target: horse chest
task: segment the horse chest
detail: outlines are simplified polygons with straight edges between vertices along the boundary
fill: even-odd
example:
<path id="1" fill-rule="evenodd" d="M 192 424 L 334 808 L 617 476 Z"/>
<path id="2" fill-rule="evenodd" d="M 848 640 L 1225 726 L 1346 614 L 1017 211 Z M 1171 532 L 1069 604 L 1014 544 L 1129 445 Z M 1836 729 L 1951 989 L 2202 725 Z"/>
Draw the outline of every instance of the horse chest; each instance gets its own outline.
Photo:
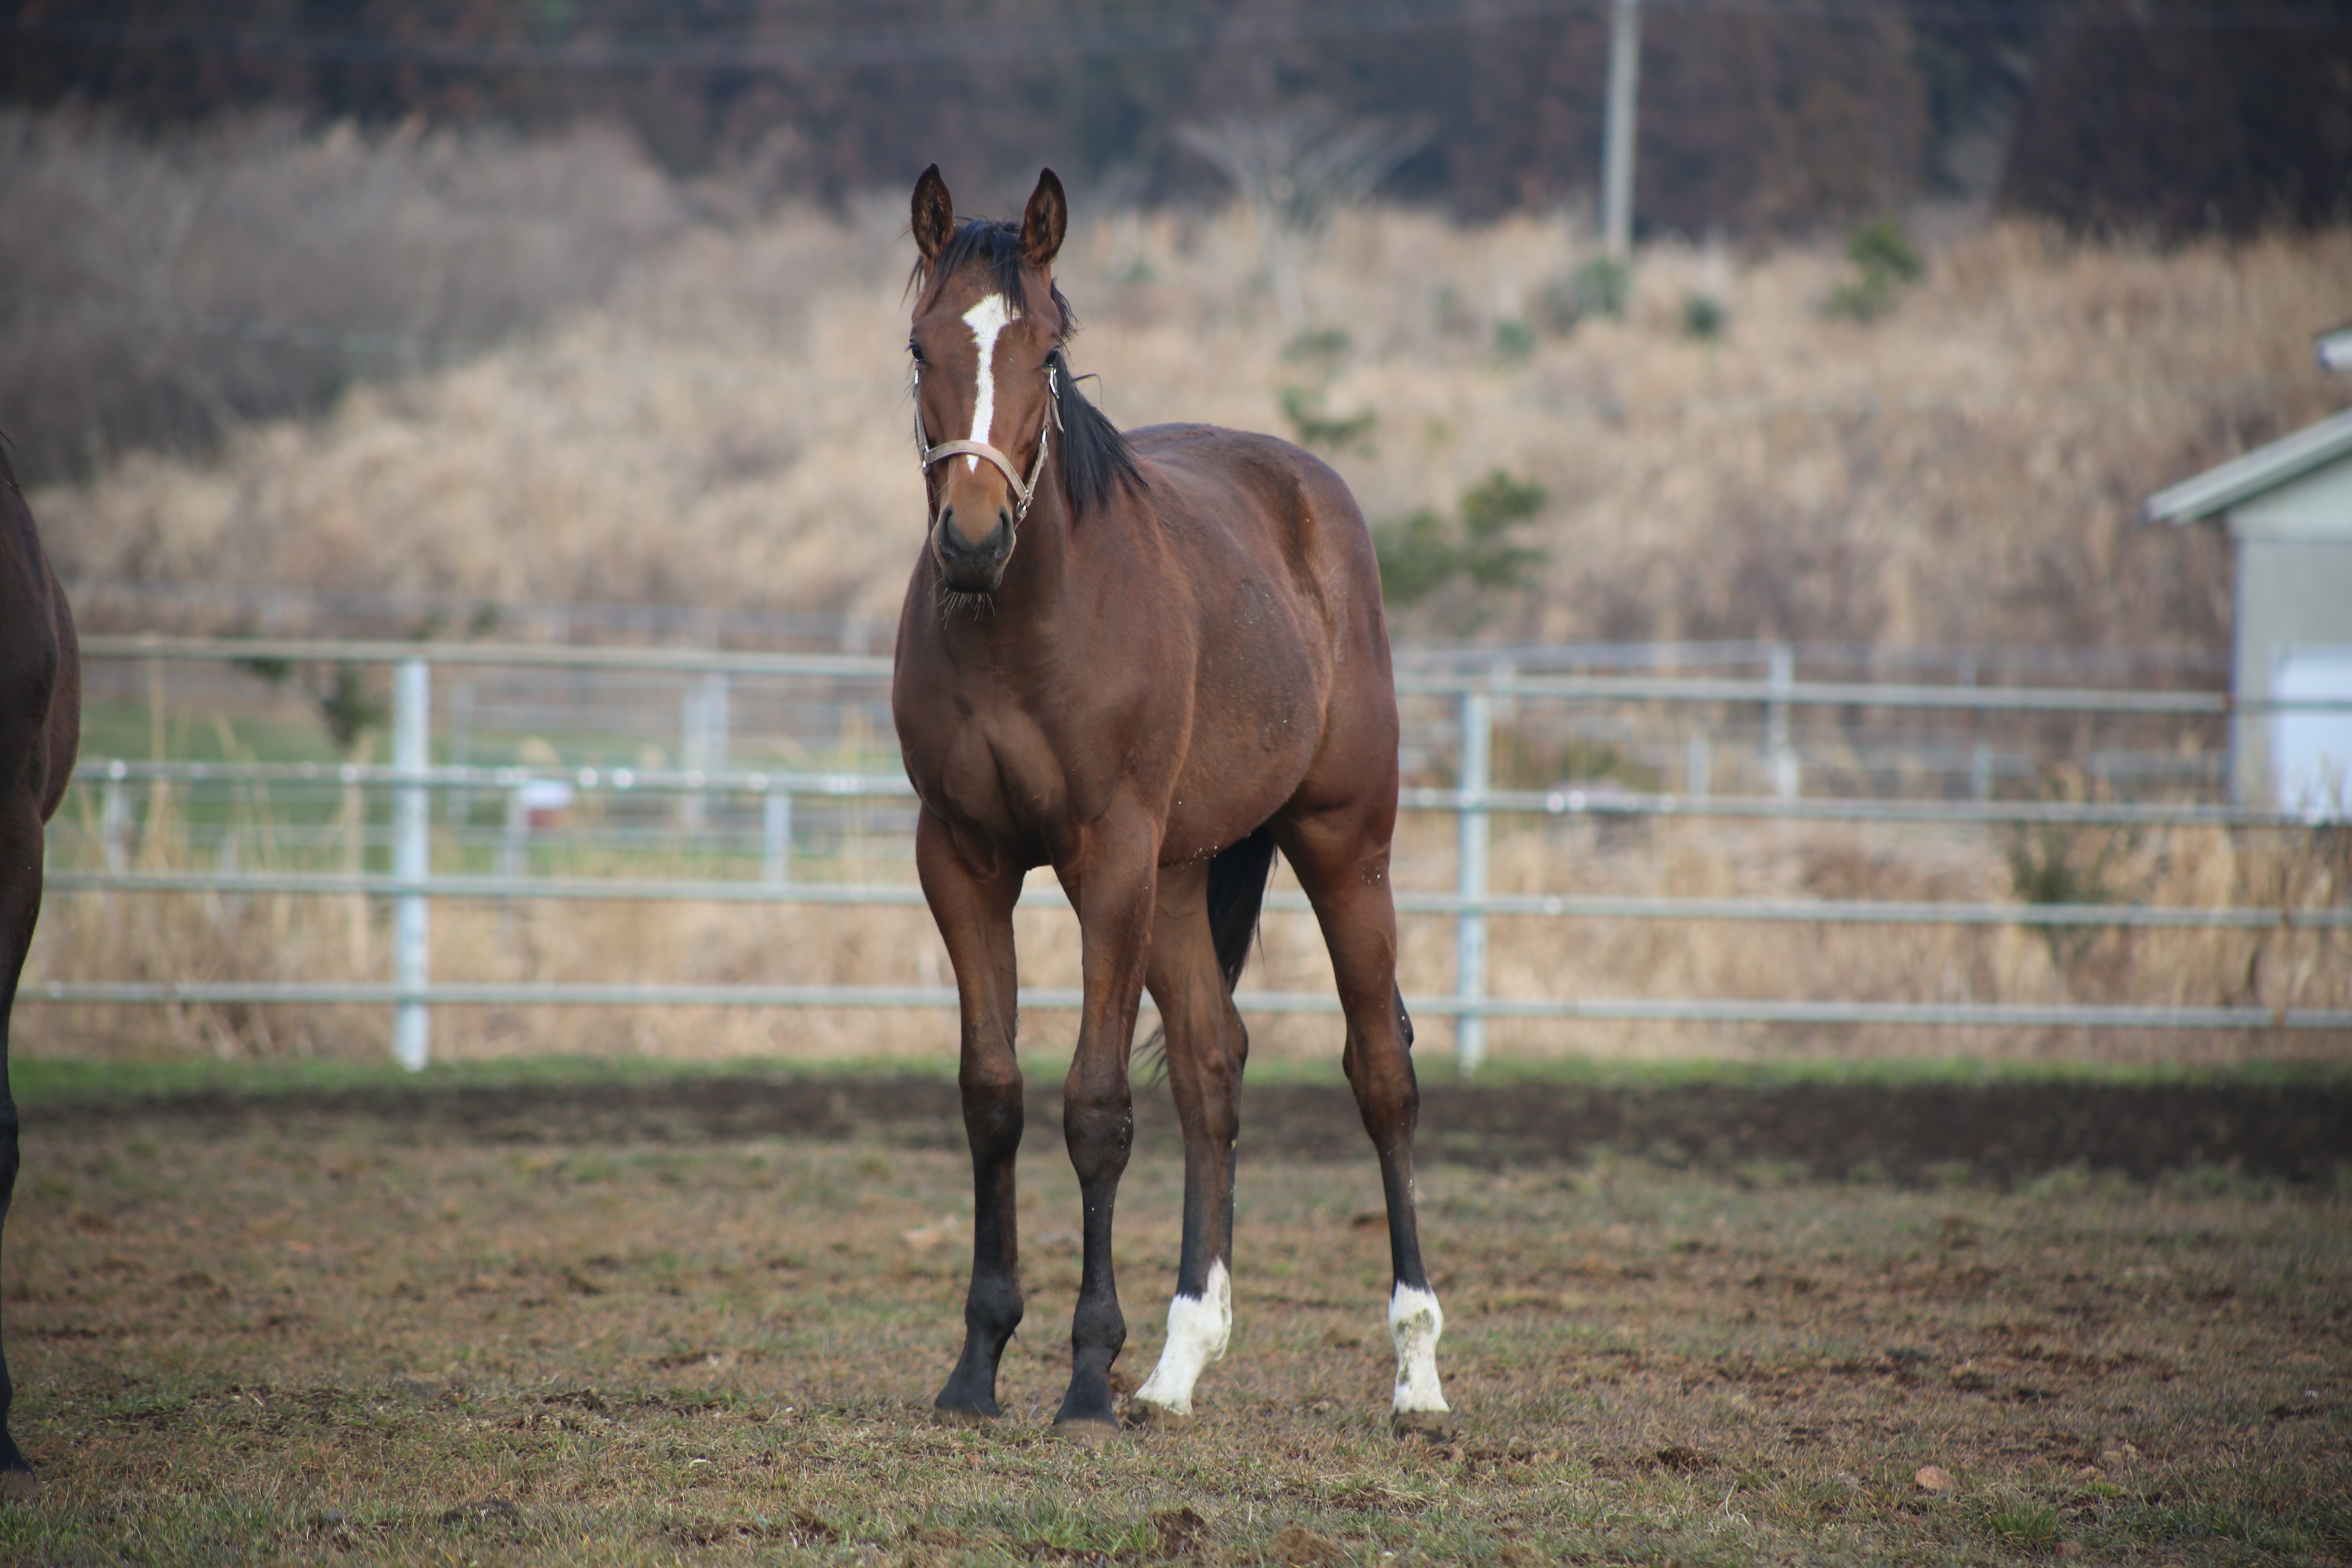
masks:
<path id="1" fill-rule="evenodd" d="M 1054 825 L 1068 818 L 1071 796 L 1067 772 L 1041 726 L 1018 713 L 973 718 L 908 758 L 919 793 L 932 810 L 1000 845 L 1039 849 L 1054 841 Z"/>

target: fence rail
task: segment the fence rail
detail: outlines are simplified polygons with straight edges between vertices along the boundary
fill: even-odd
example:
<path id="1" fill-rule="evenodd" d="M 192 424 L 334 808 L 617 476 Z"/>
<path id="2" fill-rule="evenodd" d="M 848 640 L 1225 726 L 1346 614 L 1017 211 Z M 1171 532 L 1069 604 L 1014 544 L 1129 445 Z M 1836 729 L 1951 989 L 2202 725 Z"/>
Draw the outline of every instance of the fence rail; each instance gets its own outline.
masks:
<path id="1" fill-rule="evenodd" d="M 83 650 L 94 661 L 381 664 L 394 667 L 390 764 L 88 761 L 77 780 L 116 792 L 133 783 L 328 784 L 393 792 L 391 875 L 58 869 L 47 883 L 58 895 L 290 894 L 386 900 L 393 907 L 392 978 L 387 982 L 51 982 L 26 986 L 23 1000 L 63 1004 L 361 1004 L 393 1007 L 394 1054 L 412 1068 L 428 1059 L 430 1008 L 447 1005 L 950 1006 L 955 994 L 940 986 L 456 984 L 429 976 L 429 914 L 434 900 L 671 900 L 910 907 L 922 900 L 911 884 L 793 881 L 775 837 L 789 837 L 795 797 L 908 803 L 913 791 L 899 774 L 802 769 L 478 766 L 433 763 L 431 677 L 435 666 L 781 678 L 882 690 L 888 661 L 853 655 L 725 652 L 705 648 L 91 637 Z M 1487 887 L 1490 818 L 1502 815 L 1629 822 L 1662 819 L 1874 822 L 1931 827 L 2305 829 L 2319 816 L 2199 801 L 1833 798 L 1799 794 L 1794 763 L 1778 768 L 1771 795 L 1627 790 L 1608 784 L 1523 791 L 1491 787 L 1496 710 L 1514 703 L 1672 704 L 1760 710 L 1775 757 L 1791 756 L 1788 714 L 1796 708 L 2175 719 L 2227 717 L 2231 700 L 2218 691 L 1798 680 L 1784 656 L 1761 678 L 1567 675 L 1407 666 L 1400 693 L 1452 706 L 1456 784 L 1401 791 L 1402 809 L 1454 815 L 1457 825 L 1455 889 L 1399 892 L 1399 911 L 1454 921 L 1455 990 L 1407 999 L 1416 1011 L 1454 1019 L 1462 1069 L 1479 1065 L 1488 1018 L 1831 1025 L 2306 1031 L 2352 1029 L 2352 1009 L 1492 996 L 1486 983 L 1488 921 L 1501 918 L 2095 929 L 2352 931 L 2352 909 L 1494 894 Z M 599 795 L 760 799 L 767 844 L 761 879 L 436 875 L 431 868 L 432 799 L 452 792 L 520 792 L 547 784 Z M 1320 994 L 1244 990 L 1235 999 L 1244 1012 L 1336 1012 L 1336 1000 Z M 1024 1006 L 1075 1008 L 1076 992 L 1041 987 L 1021 993 Z M 2352 709 L 2352 700 L 2263 704 L 2264 708 Z M 1302 895 L 1275 892 L 1269 909 L 1305 910 Z M 1054 889 L 1024 894 L 1030 907 L 1060 902 Z"/>

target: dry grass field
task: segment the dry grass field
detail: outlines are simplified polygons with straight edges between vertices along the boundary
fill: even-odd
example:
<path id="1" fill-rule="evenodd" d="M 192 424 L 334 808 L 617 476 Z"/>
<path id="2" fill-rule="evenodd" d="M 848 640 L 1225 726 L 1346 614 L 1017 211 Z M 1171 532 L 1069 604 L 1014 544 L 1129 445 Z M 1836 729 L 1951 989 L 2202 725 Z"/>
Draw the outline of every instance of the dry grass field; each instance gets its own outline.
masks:
<path id="1" fill-rule="evenodd" d="M 1744 249 L 1664 240 L 1641 251 L 1622 314 L 1562 318 L 1563 291 L 1596 247 L 1570 219 L 1530 215 L 1473 229 L 1391 207 L 1344 214 L 1303 273 L 1311 342 L 1278 326 L 1257 238 L 1240 213 L 1100 211 L 1083 191 L 1060 277 L 1086 324 L 1074 357 L 1122 425 L 1189 417 L 1296 434 L 1285 400 L 1366 432 L 1328 453 L 1377 521 L 1457 509 L 1462 492 L 1497 468 L 1541 483 L 1550 500 L 1525 532 L 1548 556 L 1522 591 L 1438 597 L 1397 616 L 1400 639 L 1483 628 L 1526 639 L 1778 637 L 1872 644 L 2218 648 L 2227 642 L 2228 563 L 2210 532 L 2134 529 L 2137 504 L 2156 489 L 2342 405 L 2346 388 L 2311 365 L 2310 333 L 2342 318 L 2352 231 L 2164 249 L 1914 214 L 1927 269 L 1869 322 L 1824 312 L 1851 269 L 1835 237 Z M 134 148 L 7 123 L 57 232 L 87 232 L 108 261 L 85 286 L 151 294 L 181 309 L 503 343 L 348 387 L 320 418 L 226 426 L 207 455 L 132 454 L 33 499 L 63 564 L 98 576 L 895 614 L 921 507 L 905 395 L 903 194 L 885 191 L 842 212 L 749 209 L 716 187 L 670 185 L 611 136 L 539 146 L 256 128 L 149 167 Z M 2340 932 L 2135 932 L 2055 942 L 2026 930 L 1854 930 L 1498 921 L 1496 991 L 2342 1006 L 2352 977 Z M 446 906 L 436 919 L 436 976 L 941 984 L 941 954 L 919 911 Z M 2000 900 L 2018 894 L 2009 838 L 1663 826 L 1630 839 L 1555 823 L 1502 829 L 1494 881 L 1501 891 Z M 377 977 L 386 963 L 381 911 L 266 897 L 56 900 L 35 951 L 36 979 Z M 484 1012 L 447 1016 L 446 1054 L 922 1055 L 947 1038 L 941 1016 Z M 2347 896 L 2341 836 L 2084 835 L 2104 900 L 2311 908 Z M 1737 1057 L 1823 1050 L 2210 1058 L 2340 1047 L 2340 1042 L 1844 1035 L 1501 1024 L 1497 1047 Z M 326 1056 L 376 1051 L 383 1020 L 366 1013 L 29 1009 L 19 1040 L 43 1053 Z M 1276 917 L 1255 983 L 1297 990 L 1325 984 L 1308 923 Z M 147 811 L 134 858 L 148 869 L 211 868 L 173 810 Z M 1066 917 L 1024 916 L 1024 974 L 1066 984 L 1076 947 Z M 1451 929 L 1422 919 L 1405 940 L 1407 989 L 1451 989 Z M 1407 829 L 1400 885 L 1451 886 L 1445 829 L 1431 820 Z M 247 802 L 247 868 L 338 869 L 272 844 L 267 799 Z M 255 235 L 305 234 L 314 287 L 261 289 L 273 266 Z M 195 191 L 175 249 L 124 272 L 173 190 Z M 80 801 L 58 839 L 58 864 L 98 864 L 96 801 Z M 429 308 L 394 309 L 418 255 L 459 258 Z M 1265 1020 L 1262 1047 L 1311 1055 L 1329 1047 L 1317 1021 Z M 219 352 L 258 376 L 274 348 L 221 338 Z M 572 205 L 582 207 L 578 255 L 546 269 Z M 331 204 L 331 225 L 270 203 L 287 190 Z M 155 331 L 148 347 L 166 360 L 213 342 Z M 1696 298 L 1717 307 L 1715 331 L 1689 331 Z"/>
<path id="2" fill-rule="evenodd" d="M 2319 1563 L 2352 1561 L 2350 1247 L 2337 1125 L 2335 1177 L 2298 1184 L 2194 1163 L 2134 1180 L 2063 1162 L 2068 1135 L 1990 1185 L 1948 1165 L 1907 1186 L 1809 1173 L 1839 1157 L 1833 1120 L 1767 1158 L 1645 1157 L 1635 1144 L 1520 1163 L 1449 1163 L 1443 1149 L 1528 1092 L 1450 1090 L 1426 1114 L 1423 1226 L 1449 1315 L 1444 1365 L 1465 1429 L 1449 1447 L 1390 1437 L 1377 1180 L 1336 1083 L 1276 1085 L 1244 1119 L 1234 1352 L 1205 1377 L 1198 1425 L 1073 1448 L 1049 1436 L 1076 1279 L 1075 1193 L 1049 1114 L 1033 1114 L 1022 1212 L 1031 1314 L 1005 1364 L 1006 1418 L 980 1432 L 930 1426 L 926 1408 L 956 1346 L 970 1186 L 946 1093 L 819 1078 L 719 1080 L 687 1097 L 638 1076 L 525 1092 L 362 1084 L 142 1097 L 137 1075 L 27 1091 L 26 1173 L 9 1227 L 8 1324 L 21 1440 L 45 1476 L 39 1504 L 0 1510 L 0 1556 L 13 1563 Z M 1132 1339 L 1118 1369 L 1133 1378 L 1155 1353 L 1175 1256 L 1181 1171 L 1164 1093 L 1150 1091 L 1124 1197 L 1118 1258 Z M 2096 1123 L 2134 1103 L 2049 1083 Z M 2317 1080 L 2298 1100 L 2342 1118 L 2342 1082 Z"/>
<path id="3" fill-rule="evenodd" d="M 1790 637 L 1898 644 L 2222 647 L 2229 594 L 2222 552 L 2207 533 L 2135 531 L 2137 503 L 2166 484 L 2343 405 L 2346 391 L 2311 364 L 2310 335 L 2343 317 L 2352 231 L 2166 250 L 2075 242 L 2017 225 L 1937 231 L 1924 278 L 1868 324 L 1823 314 L 1850 268 L 1834 240 L 1741 251 L 1661 242 L 1638 257 L 1625 312 L 1563 328 L 1557 301 L 1594 244 L 1567 219 L 1532 216 L 1468 229 L 1418 212 L 1373 208 L 1343 216 L 1304 274 L 1311 327 L 1339 334 L 1308 355 L 1276 324 L 1255 236 L 1240 215 L 1088 211 L 1082 197 L 1059 277 L 1086 324 L 1074 360 L 1119 424 L 1193 418 L 1293 435 L 1283 397 L 1306 393 L 1334 423 L 1370 416 L 1364 437 L 1329 454 L 1375 520 L 1454 508 L 1462 492 L 1497 467 L 1541 483 L 1552 499 L 1528 533 L 1550 556 L 1530 589 L 1477 606 L 1439 604 L 1400 623 L 1408 637 L 1471 624 L 1532 638 Z M 921 509 L 904 385 L 904 194 L 887 192 L 839 216 L 803 211 L 690 223 L 677 195 L 584 304 L 457 366 L 352 386 L 323 418 L 237 427 L 212 457 L 135 456 L 33 499 L 67 568 L 86 574 L 337 588 L 896 613 Z M 495 156 L 475 149 L 443 184 L 497 190 Z M 548 153 L 583 192 L 598 188 L 586 153 Z M 1720 309 L 1713 336 L 1685 331 L 1695 296 Z M 624 167 L 636 206 L 659 205 Z"/>
<path id="4" fill-rule="evenodd" d="M 2002 1004 L 2077 1003 L 2319 1008 L 2352 1006 L 2352 931 L 2320 929 L 2047 932 L 2026 927 L 1877 927 L 1687 921 L 1570 921 L 1528 916 L 1491 921 L 1488 989 L 1497 996 L 1813 998 Z M 433 920 L 433 974 L 447 981 L 950 985 L 953 975 L 922 907 L 440 900 Z M 1665 822 L 1633 834 L 1580 823 L 1504 823 L 1496 831 L 1490 881 L 1498 894 L 2007 901 L 2018 898 L 2006 837 L 1980 830 L 1946 836 L 1829 824 L 1786 826 Z M 56 894 L 37 936 L 29 980 L 379 980 L 391 963 L 386 908 L 302 895 Z M 1593 1053 L 1624 1059 L 1935 1057 L 2220 1066 L 2244 1060 L 2344 1059 L 2336 1032 L 1949 1030 L 1495 1020 L 1489 1042 L 1502 1057 L 1531 1060 Z M 585 1053 L 708 1061 L 733 1058 L 943 1059 L 955 1047 L 952 1012 L 855 1009 L 463 1007 L 436 1012 L 435 1055 L 445 1061 Z M 2084 834 L 2065 850 L 2080 865 L 2101 864 L 2104 897 L 2131 903 L 2323 910 L 2352 894 L 2352 838 L 2323 829 Z M 383 1058 L 390 1023 L 383 1007 L 58 1006 L 32 1000 L 18 1009 L 18 1050 L 62 1058 Z M 1310 915 L 1279 910 L 1267 916 L 1244 987 L 1332 994 L 1328 957 Z M 1057 897 L 1016 917 L 1024 984 L 1064 989 L 1079 984 L 1077 925 Z M 1402 983 L 1410 995 L 1454 989 L 1454 926 L 1448 917 L 1412 916 L 1402 921 Z M 1395 868 L 1401 889 L 1451 889 L 1455 860 L 1450 819 L 1407 817 Z M 1337 1017 L 1267 1015 L 1252 1019 L 1253 1047 L 1262 1058 L 1336 1059 Z M 217 861 L 167 821 L 135 847 L 134 869 L 213 869 Z M 693 858 L 654 850 L 571 869 L 635 876 L 709 874 Z M 101 865 L 92 801 L 58 841 L 54 867 Z M 1024 1019 L 1024 1042 L 1067 1052 L 1076 1016 L 1033 1009 Z M 337 870 L 339 855 L 270 853 L 246 845 L 244 869 Z M 910 868 L 881 858 L 831 868 L 845 879 L 912 882 Z M 1424 1054 L 1442 1060 L 1453 1036 L 1444 1020 L 1422 1020 Z M 1287 870 L 1276 870 L 1274 890 L 1297 892 Z"/>

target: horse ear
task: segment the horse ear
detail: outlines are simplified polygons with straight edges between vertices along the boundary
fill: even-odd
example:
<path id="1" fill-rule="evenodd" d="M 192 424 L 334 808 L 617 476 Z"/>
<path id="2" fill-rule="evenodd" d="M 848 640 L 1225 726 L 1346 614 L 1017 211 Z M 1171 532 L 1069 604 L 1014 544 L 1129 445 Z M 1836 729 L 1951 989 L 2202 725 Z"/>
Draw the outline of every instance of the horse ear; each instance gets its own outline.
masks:
<path id="1" fill-rule="evenodd" d="M 951 196 L 935 163 L 926 168 L 915 185 L 911 200 L 911 230 L 925 266 L 934 265 L 953 236 L 955 220 Z"/>
<path id="2" fill-rule="evenodd" d="M 1028 266 L 1040 271 L 1047 270 L 1062 245 L 1066 229 L 1067 205 L 1064 188 L 1053 170 L 1042 169 L 1040 178 L 1024 208 L 1023 226 L 1024 259 Z"/>

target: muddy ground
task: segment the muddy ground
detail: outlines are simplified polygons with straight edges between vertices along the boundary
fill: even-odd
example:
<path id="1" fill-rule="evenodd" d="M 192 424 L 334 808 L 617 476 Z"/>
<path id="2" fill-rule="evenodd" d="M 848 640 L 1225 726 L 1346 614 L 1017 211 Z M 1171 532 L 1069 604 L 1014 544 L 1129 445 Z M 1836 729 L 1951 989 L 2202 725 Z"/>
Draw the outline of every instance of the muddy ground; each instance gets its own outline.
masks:
<path id="1" fill-rule="evenodd" d="M 1777 1166 L 1776 1176 L 1864 1177 L 1914 1184 L 1965 1178 L 2004 1184 L 2074 1166 L 2143 1179 L 2196 1166 L 2230 1166 L 2248 1175 L 2309 1184 L 2352 1165 L 2352 1083 L 2122 1085 L 2057 1081 L 1992 1084 L 1702 1084 L 1625 1089 L 1521 1082 L 1492 1086 L 1425 1084 L 1420 1138 L 1425 1159 L 1489 1169 L 1588 1162 L 1603 1152 L 1668 1168 L 1737 1174 L 1748 1167 Z M 78 1101 L 32 1111 L 55 1129 L 152 1120 L 226 1135 L 359 1120 L 435 1141 L 458 1136 L 490 1143 L 694 1143 L 772 1137 L 871 1138 L 902 1148 L 961 1149 L 964 1140 L 953 1084 L 921 1077 L 774 1079 L 717 1075 L 651 1084 L 451 1086 L 345 1092 L 198 1092 L 127 1102 Z M 1244 1094 L 1243 1149 L 1296 1159 L 1351 1159 L 1364 1152 L 1364 1137 L 1345 1085 L 1257 1085 Z M 1028 1135 L 1037 1147 L 1059 1144 L 1058 1083 L 1032 1078 Z M 1139 1131 L 1172 1130 L 1175 1121 L 1164 1085 L 1137 1085 Z"/>

